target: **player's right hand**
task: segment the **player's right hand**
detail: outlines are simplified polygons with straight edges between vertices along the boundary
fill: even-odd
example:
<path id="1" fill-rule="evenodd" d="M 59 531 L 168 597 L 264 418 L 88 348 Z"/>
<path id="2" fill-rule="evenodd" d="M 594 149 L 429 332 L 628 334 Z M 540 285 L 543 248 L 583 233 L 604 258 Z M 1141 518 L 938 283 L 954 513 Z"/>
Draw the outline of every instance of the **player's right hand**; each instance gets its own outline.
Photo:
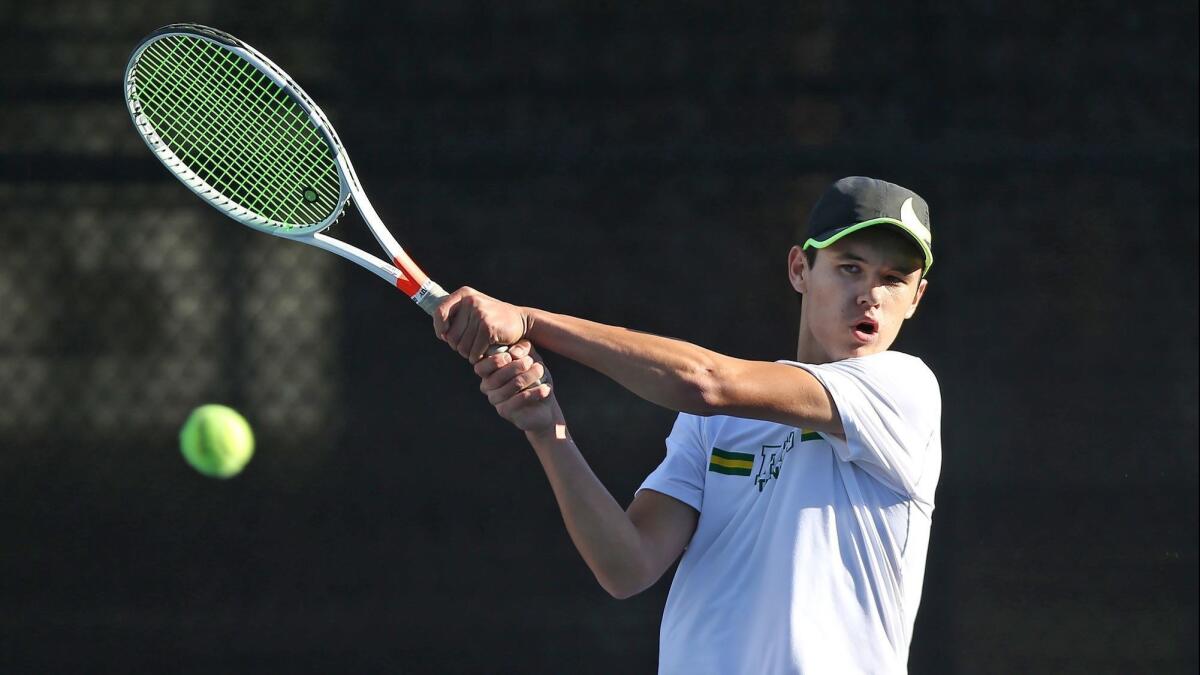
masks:
<path id="1" fill-rule="evenodd" d="M 463 287 L 444 297 L 432 313 L 435 334 L 453 349 L 474 364 L 486 356 L 490 346 L 504 346 L 513 344 L 525 336 L 531 324 L 531 319 L 521 308 L 498 300 L 469 287 Z"/>
<path id="2" fill-rule="evenodd" d="M 553 394 L 549 371 L 528 340 L 520 340 L 506 352 L 485 357 L 474 365 L 475 373 L 481 378 L 480 391 L 485 394 L 500 416 L 526 432 L 540 432 L 549 431 L 562 421 L 563 417 Z"/>

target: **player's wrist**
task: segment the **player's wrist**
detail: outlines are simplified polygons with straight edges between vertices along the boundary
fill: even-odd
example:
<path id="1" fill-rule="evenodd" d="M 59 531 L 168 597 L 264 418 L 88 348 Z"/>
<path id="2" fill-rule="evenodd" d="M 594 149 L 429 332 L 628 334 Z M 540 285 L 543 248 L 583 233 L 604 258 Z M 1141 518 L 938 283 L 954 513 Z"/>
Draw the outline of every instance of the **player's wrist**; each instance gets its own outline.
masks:
<path id="1" fill-rule="evenodd" d="M 522 338 L 528 339 L 533 342 L 532 332 L 536 322 L 534 315 L 534 311 L 531 307 L 517 307 L 522 323 Z"/>
<path id="2" fill-rule="evenodd" d="M 569 432 L 565 423 L 561 421 L 555 421 L 554 423 L 544 426 L 525 430 L 526 437 L 529 442 L 536 447 L 541 446 L 543 447 L 552 444 L 571 440 Z"/>

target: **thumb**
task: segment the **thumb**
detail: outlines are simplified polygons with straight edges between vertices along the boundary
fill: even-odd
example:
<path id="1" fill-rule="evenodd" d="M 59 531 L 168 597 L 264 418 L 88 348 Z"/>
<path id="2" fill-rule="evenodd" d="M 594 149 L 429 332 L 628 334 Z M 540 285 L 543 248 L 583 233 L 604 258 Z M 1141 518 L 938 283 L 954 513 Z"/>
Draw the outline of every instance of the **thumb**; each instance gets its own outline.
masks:
<path id="1" fill-rule="evenodd" d="M 508 353 L 515 359 L 520 358 L 532 352 L 532 345 L 528 339 L 521 339 L 508 347 Z"/>
<path id="2" fill-rule="evenodd" d="M 445 334 L 449 328 L 451 320 L 460 301 L 465 293 L 466 288 L 460 288 L 445 297 L 432 313 L 433 325 L 436 336 L 440 339 L 444 339 Z"/>

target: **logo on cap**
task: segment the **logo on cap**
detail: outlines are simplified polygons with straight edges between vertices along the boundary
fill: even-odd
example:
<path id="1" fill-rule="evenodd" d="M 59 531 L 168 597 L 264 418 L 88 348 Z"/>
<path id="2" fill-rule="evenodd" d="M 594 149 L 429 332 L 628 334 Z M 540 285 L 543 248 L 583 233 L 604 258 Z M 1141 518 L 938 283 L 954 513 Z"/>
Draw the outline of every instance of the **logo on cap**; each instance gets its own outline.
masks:
<path id="1" fill-rule="evenodd" d="M 911 232 L 927 243 L 931 242 L 931 234 L 928 228 L 923 224 L 913 208 L 913 198 L 911 197 L 904 201 L 901 208 L 900 219 Z"/>

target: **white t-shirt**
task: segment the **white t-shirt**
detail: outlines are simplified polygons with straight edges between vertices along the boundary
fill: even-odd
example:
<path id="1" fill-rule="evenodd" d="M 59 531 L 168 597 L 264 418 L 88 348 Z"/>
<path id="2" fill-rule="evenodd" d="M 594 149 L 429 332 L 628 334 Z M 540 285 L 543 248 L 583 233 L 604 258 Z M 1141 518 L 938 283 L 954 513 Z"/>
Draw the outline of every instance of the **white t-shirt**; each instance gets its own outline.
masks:
<path id="1" fill-rule="evenodd" d="M 660 673 L 686 675 L 904 673 L 922 586 L 936 485 L 940 471 L 940 393 L 935 376 L 920 359 L 896 352 L 883 353 L 819 365 L 784 362 L 810 371 L 832 395 L 842 419 L 845 437 L 816 433 L 775 423 L 723 416 L 701 417 L 681 413 L 667 441 L 666 459 L 640 486 L 671 496 L 699 510 L 698 526 L 678 566 L 664 612 L 660 636 Z"/>

